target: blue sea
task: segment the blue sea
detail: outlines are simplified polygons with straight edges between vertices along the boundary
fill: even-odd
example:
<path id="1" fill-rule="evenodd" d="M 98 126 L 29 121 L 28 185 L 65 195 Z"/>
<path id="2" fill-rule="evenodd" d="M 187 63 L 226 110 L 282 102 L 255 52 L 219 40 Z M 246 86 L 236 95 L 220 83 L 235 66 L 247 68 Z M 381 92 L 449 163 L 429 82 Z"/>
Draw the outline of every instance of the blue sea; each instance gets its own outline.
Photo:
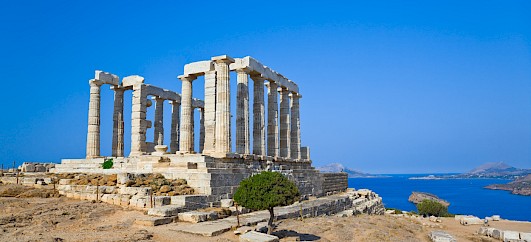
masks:
<path id="1" fill-rule="evenodd" d="M 512 220 L 527 221 L 531 221 L 531 196 L 514 195 L 507 191 L 486 189 L 482 187 L 492 184 L 501 184 L 510 182 L 510 180 L 498 179 L 453 179 L 431 180 L 415 180 L 407 178 L 425 176 L 429 174 L 423 174 L 407 175 L 402 174 L 398 175 L 390 175 L 386 178 L 349 178 L 348 183 L 351 188 L 359 189 L 366 188 L 374 191 L 382 197 L 386 208 L 397 208 L 406 211 L 416 211 L 416 207 L 412 203 L 408 202 L 408 197 L 413 191 L 426 192 L 434 194 L 450 203 L 449 212 L 455 214 L 468 214 L 477 216 L 481 218 L 493 215 L 499 215 L 503 218 Z"/>

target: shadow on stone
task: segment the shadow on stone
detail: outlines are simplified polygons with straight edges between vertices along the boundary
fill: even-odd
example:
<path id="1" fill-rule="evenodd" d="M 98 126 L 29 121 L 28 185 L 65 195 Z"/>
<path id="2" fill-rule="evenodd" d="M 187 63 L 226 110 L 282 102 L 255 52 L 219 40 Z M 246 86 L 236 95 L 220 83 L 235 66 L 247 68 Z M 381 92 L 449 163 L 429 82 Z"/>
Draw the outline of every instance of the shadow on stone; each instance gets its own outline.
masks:
<path id="1" fill-rule="evenodd" d="M 295 231 L 291 230 L 278 230 L 280 231 L 275 231 L 271 234 L 280 238 L 281 239 L 291 237 L 299 237 L 300 241 L 315 241 L 321 239 L 321 237 L 311 234 L 307 234 L 299 233 Z"/>

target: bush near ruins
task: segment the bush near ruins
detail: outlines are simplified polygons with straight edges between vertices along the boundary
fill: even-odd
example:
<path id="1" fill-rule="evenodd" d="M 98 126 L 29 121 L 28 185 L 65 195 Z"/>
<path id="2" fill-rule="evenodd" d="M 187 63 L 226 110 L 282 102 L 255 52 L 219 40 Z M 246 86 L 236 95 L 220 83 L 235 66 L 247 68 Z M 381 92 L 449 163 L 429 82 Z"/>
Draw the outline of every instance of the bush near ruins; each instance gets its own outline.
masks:
<path id="1" fill-rule="evenodd" d="M 106 159 L 103 163 L 102 165 L 103 169 L 111 169 L 113 166 L 113 160 L 112 158 L 110 159 Z"/>
<path id="2" fill-rule="evenodd" d="M 299 199 L 300 193 L 296 185 L 281 174 L 277 172 L 264 171 L 264 172 L 255 175 L 241 181 L 237 190 L 234 195 L 234 200 L 239 204 L 247 208 L 255 210 L 262 210 L 266 209 L 269 210 L 270 216 L 268 223 L 268 234 L 272 233 L 272 228 L 274 216 L 274 207 L 279 206 L 286 206 L 292 204 Z"/>
<path id="3" fill-rule="evenodd" d="M 438 202 L 433 200 L 426 199 L 416 205 L 418 212 L 420 215 L 431 216 L 444 217 L 448 217 L 452 216 L 452 215 L 448 213 L 448 208 L 442 204 Z"/>

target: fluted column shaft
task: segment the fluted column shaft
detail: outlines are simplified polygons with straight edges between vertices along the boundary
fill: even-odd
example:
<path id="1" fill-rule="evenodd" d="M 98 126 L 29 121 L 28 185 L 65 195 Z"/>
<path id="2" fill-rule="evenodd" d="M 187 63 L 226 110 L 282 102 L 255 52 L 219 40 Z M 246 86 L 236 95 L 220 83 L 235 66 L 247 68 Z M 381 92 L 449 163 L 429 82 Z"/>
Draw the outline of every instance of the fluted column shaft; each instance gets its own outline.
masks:
<path id="1" fill-rule="evenodd" d="M 154 129 L 154 143 L 157 145 L 163 145 L 164 141 L 164 137 L 163 116 L 163 107 L 164 99 L 157 97 L 155 97 L 156 104 L 155 107 Z"/>
<path id="2" fill-rule="evenodd" d="M 289 105 L 290 107 L 289 100 L 289 94 L 288 90 L 284 87 L 279 87 L 280 97 L 280 139 L 280 156 L 288 158 L 290 157 L 290 122 Z"/>
<path id="3" fill-rule="evenodd" d="M 123 117 L 124 101 L 124 91 L 126 90 L 117 86 L 113 86 L 114 94 L 114 101 L 113 124 L 112 148 L 112 157 L 124 157 L 124 121 Z"/>
<path id="4" fill-rule="evenodd" d="M 215 68 L 217 77 L 216 92 L 216 105 L 215 140 L 215 147 L 216 153 L 226 154 L 231 152 L 231 125 L 230 102 L 230 85 L 229 64 L 235 61 L 231 58 L 226 56 L 219 58 L 212 58 L 215 62 Z"/>
<path id="5" fill-rule="evenodd" d="M 264 78 L 260 76 L 250 76 L 253 80 L 253 116 L 253 154 L 258 155 L 266 155 L 265 144 L 265 115 L 264 92 Z"/>
<path id="6" fill-rule="evenodd" d="M 277 85 L 274 81 L 269 81 L 268 88 L 268 117 L 267 140 L 267 156 L 278 156 L 279 152 L 278 147 L 278 104 Z"/>
<path id="7" fill-rule="evenodd" d="M 102 82 L 93 79 L 89 81 L 90 89 L 89 111 L 88 116 L 88 126 L 86 154 L 87 159 L 91 158 L 100 157 L 100 94 Z"/>
<path id="8" fill-rule="evenodd" d="M 180 103 L 179 103 L 175 101 L 171 101 L 172 107 L 172 116 L 170 144 L 170 149 L 171 153 L 174 153 L 178 151 L 179 147 L 179 125 L 180 107 Z"/>
<path id="9" fill-rule="evenodd" d="M 205 73 L 204 77 L 205 81 L 205 85 L 204 116 L 205 140 L 203 153 L 211 153 L 215 151 L 215 137 L 216 115 L 216 71 L 210 71 Z"/>
<path id="10" fill-rule="evenodd" d="M 299 101 L 300 95 L 296 93 L 291 93 L 291 103 L 290 107 L 291 113 L 291 132 L 290 136 L 291 140 L 291 158 L 294 159 L 301 159 L 301 143 L 300 124 L 300 120 Z"/>
<path id="11" fill-rule="evenodd" d="M 146 150 L 146 133 L 148 125 L 148 121 L 146 120 L 147 104 L 147 93 L 143 84 L 138 84 L 133 86 L 132 108 L 131 121 L 131 151 L 130 156 L 136 156 L 144 154 Z"/>
<path id="12" fill-rule="evenodd" d="M 191 76 L 187 77 L 181 76 L 180 78 L 182 81 L 181 106 L 181 113 L 180 144 L 180 151 L 186 153 L 193 153 L 193 118 L 192 95 L 192 81 L 196 78 Z"/>
<path id="13" fill-rule="evenodd" d="M 199 152 L 202 153 L 203 153 L 204 149 L 205 139 L 205 118 L 204 113 L 205 115 L 205 110 L 202 108 L 199 109 L 200 113 L 200 128 L 199 145 Z"/>
<path id="14" fill-rule="evenodd" d="M 236 129 L 236 153 L 243 154 L 250 154 L 250 141 L 249 114 L 249 97 L 248 78 L 248 74 L 246 70 L 241 69 L 237 71 L 237 106 Z"/>

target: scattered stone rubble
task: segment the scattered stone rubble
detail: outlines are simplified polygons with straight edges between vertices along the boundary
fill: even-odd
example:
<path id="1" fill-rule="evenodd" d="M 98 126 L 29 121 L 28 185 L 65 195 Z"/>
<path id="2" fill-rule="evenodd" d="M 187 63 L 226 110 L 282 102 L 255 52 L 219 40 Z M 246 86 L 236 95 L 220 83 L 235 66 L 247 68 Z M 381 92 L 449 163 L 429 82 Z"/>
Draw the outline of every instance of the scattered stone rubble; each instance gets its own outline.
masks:
<path id="1" fill-rule="evenodd" d="M 478 234 L 507 242 L 531 242 L 531 233 L 527 232 L 523 232 L 504 230 L 506 231 L 495 228 L 489 227 L 482 227 L 478 230 Z"/>
<path id="2" fill-rule="evenodd" d="M 453 236 L 448 233 L 444 231 L 433 231 L 431 232 L 430 232 L 429 236 L 432 242 L 455 242 L 457 241 Z"/>

